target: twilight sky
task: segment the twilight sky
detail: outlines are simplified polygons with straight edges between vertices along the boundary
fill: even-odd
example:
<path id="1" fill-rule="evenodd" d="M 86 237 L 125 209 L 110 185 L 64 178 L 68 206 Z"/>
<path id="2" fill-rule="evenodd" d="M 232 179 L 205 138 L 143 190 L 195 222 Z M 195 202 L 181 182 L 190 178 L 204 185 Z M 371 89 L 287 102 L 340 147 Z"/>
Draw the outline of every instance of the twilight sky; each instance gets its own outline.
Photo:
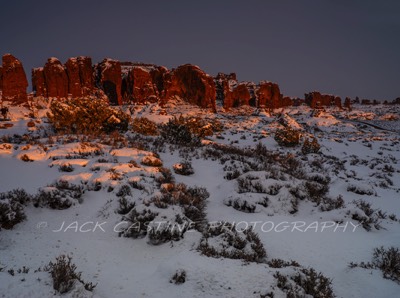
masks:
<path id="1" fill-rule="evenodd" d="M 236 72 L 239 80 L 257 81 L 266 80 L 278 82 L 284 95 L 303 97 L 304 92 L 316 90 L 343 96 L 392 100 L 400 95 L 400 0 L 314 0 L 238 1 L 216 0 L 188 1 L 76 0 L 57 1 L 53 0 L 19 0 L 7 1 L 1 0 L 0 5 L 0 54 L 11 53 L 21 60 L 29 77 L 32 67 L 43 66 L 48 57 L 57 57 L 64 63 L 69 56 L 90 55 L 95 63 L 108 56 L 122 61 L 137 61 L 159 64 L 170 68 L 187 63 L 197 64 L 209 74 L 214 75 L 218 72 Z"/>

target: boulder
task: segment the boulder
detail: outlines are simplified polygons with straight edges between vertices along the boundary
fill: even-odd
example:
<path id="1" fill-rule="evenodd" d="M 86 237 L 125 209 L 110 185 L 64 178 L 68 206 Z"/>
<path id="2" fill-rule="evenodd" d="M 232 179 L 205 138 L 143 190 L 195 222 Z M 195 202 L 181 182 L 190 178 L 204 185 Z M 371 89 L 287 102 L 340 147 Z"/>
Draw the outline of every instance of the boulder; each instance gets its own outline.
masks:
<path id="1" fill-rule="evenodd" d="M 65 67 L 63 65 L 57 58 L 52 57 L 48 59 L 43 69 L 46 86 L 47 93 L 46 97 L 51 98 L 68 98 L 68 78 Z"/>
<path id="2" fill-rule="evenodd" d="M 207 74 L 198 67 L 190 64 L 186 64 L 178 67 L 177 69 L 173 70 L 165 75 L 164 86 L 164 100 L 167 100 L 176 96 L 189 103 L 197 105 L 203 108 L 212 108 L 215 112 L 216 108 L 216 90 L 213 78 Z"/>
<path id="3" fill-rule="evenodd" d="M 2 95 L 2 99 L 7 101 L 11 101 L 16 104 L 23 103 L 27 101 L 27 94 L 26 90 L 28 86 L 28 82 L 26 76 L 22 63 L 16 58 L 10 54 L 5 54 L 2 58 L 2 68 L 1 75 Z"/>
<path id="4" fill-rule="evenodd" d="M 103 90 L 109 100 L 110 104 L 115 105 L 122 105 L 121 86 L 122 88 L 122 75 L 121 64 L 119 61 L 107 58 L 106 57 L 103 61 L 96 66 L 96 80 L 97 86 Z"/>

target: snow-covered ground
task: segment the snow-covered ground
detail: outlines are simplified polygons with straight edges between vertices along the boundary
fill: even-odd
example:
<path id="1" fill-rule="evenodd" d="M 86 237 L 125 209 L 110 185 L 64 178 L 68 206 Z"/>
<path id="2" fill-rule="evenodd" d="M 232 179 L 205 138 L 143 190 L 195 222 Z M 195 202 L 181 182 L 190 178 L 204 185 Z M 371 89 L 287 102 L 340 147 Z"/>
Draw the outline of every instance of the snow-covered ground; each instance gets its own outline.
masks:
<path id="1" fill-rule="evenodd" d="M 400 151 L 398 125 L 399 108 L 383 106 L 354 106 L 350 113 L 332 108 L 313 116 L 310 108 L 303 106 L 284 109 L 282 115 L 273 115 L 248 108 L 226 111 L 219 108 L 216 114 L 185 104 L 172 102 L 161 108 L 155 104 L 125 108 L 134 117 L 145 117 L 158 123 L 164 123 L 173 116 L 197 116 L 209 121 L 220 121 L 224 129 L 202 140 L 202 146 L 190 147 L 171 145 L 164 140 L 162 144 L 154 145 L 153 138 L 136 138 L 132 132 L 126 133 L 127 142 L 70 136 L 49 136 L 45 108 L 38 110 L 32 126 L 29 109 L 11 106 L 11 121 L 4 122 L 14 125 L 0 130 L 0 193 L 22 188 L 32 195 L 61 191 L 62 201 L 71 206 L 62 210 L 51 209 L 44 201 L 27 203 L 24 209 L 27 218 L 11 229 L 0 229 L 0 291 L 0 297 L 52 297 L 59 294 L 54 290 L 50 273 L 42 269 L 61 254 L 70 255 L 83 279 L 97 284 L 93 291 L 87 291 L 79 281 L 64 297 L 286 297 L 287 291 L 279 283 L 277 272 L 284 276 L 293 277 L 304 269 L 313 268 L 331 280 L 334 294 L 338 297 L 397 297 L 400 290 L 399 282 L 383 278 L 382 272 L 376 269 L 349 268 L 349 263 L 370 262 L 375 247 L 400 247 Z M 255 260 L 245 260 L 224 255 L 210 257 L 199 247 L 205 243 L 218 251 L 238 252 L 240 244 L 230 244 L 230 237 L 243 237 L 244 228 L 254 229 L 267 255 Z M 319 154 L 301 154 L 301 145 L 293 148 L 281 148 L 274 139 L 275 130 L 283 124 L 301 131 L 301 142 L 314 135 L 321 146 Z M 190 200 L 205 200 L 205 220 L 200 227 L 190 225 L 189 207 L 202 208 L 192 201 L 184 203 L 182 197 L 204 189 L 207 193 L 200 197 L 193 195 Z M 130 216 L 133 211 L 153 215 L 151 224 L 137 237 L 129 233 Z M 150 234 L 167 225 L 181 224 L 189 229 L 179 232 L 174 241 L 159 241 Z M 237 225 L 226 234 L 212 235 L 210 224 L 222 221 Z M 187 176 L 174 173 L 173 166 L 184 161 L 192 165 L 195 174 Z M 170 281 L 178 270 L 186 271 L 186 281 L 180 285 Z M 276 269 L 272 262 L 273 258 L 297 262 Z M 243 251 L 251 254 L 253 241 L 250 236 Z M 312 185 L 327 188 L 312 196 Z M 121 208 L 123 200 L 131 206 L 126 213 Z M 174 182 L 168 178 L 164 169 L 171 170 Z M 395 116 L 384 119 L 389 112 Z M 363 208 L 369 202 L 371 210 Z M 369 122 L 379 128 L 362 123 Z"/>

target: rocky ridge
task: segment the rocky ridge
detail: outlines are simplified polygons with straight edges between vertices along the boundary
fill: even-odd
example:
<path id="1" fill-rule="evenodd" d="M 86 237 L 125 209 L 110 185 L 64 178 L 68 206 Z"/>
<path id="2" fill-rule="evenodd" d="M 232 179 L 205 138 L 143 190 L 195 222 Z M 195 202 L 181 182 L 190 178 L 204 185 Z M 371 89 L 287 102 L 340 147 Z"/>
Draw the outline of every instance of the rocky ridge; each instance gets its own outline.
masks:
<path id="1" fill-rule="evenodd" d="M 141 63 L 123 62 L 107 58 L 94 66 L 90 57 L 81 56 L 69 58 L 64 65 L 56 58 L 49 58 L 44 66 L 32 69 L 32 88 L 34 97 L 55 98 L 61 99 L 105 95 L 112 105 L 121 105 L 127 103 L 135 103 L 156 102 L 163 104 L 174 98 L 179 98 L 191 104 L 216 111 L 217 103 L 227 110 L 243 106 L 250 106 L 263 109 L 276 109 L 297 104 L 304 102 L 314 108 L 325 106 L 332 106 L 342 107 L 341 98 L 333 95 L 326 95 L 316 91 L 305 94 L 305 100 L 293 99 L 283 95 L 277 83 L 262 81 L 257 84 L 252 82 L 239 82 L 235 73 L 228 74 L 220 73 L 213 77 L 206 73 L 197 66 L 186 64 L 170 70 L 162 66 Z M 0 67 L 0 91 L 2 91 L 2 99 L 18 104 L 26 102 L 28 97 L 26 89 L 28 84 L 22 63 L 12 55 L 6 53 L 3 57 L 3 63 Z"/>

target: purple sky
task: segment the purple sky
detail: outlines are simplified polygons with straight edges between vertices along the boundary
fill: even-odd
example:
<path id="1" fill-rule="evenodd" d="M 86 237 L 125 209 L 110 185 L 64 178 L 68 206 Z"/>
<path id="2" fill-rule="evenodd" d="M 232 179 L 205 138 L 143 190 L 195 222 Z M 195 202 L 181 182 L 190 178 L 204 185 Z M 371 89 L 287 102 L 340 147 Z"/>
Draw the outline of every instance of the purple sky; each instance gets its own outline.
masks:
<path id="1" fill-rule="evenodd" d="M 400 1 L 396 0 L 343 0 L 329 1 L 319 0 L 233 1 L 217 0 L 187 1 L 77 0 L 58 1 L 50 0 L 2 1 L 0 8 L 0 54 L 11 52 L 22 61 L 29 76 L 32 67 L 43 66 L 48 57 L 56 56 L 64 63 L 69 56 L 90 55 L 95 63 L 108 56 L 123 61 L 136 61 L 154 63 L 172 68 L 181 64 L 190 63 L 198 65 L 208 73 L 214 75 L 218 72 L 236 72 L 239 80 L 259 81 L 268 80 L 278 82 L 284 95 L 303 97 L 303 93 L 314 90 L 345 96 L 392 100 L 400 95 Z"/>

